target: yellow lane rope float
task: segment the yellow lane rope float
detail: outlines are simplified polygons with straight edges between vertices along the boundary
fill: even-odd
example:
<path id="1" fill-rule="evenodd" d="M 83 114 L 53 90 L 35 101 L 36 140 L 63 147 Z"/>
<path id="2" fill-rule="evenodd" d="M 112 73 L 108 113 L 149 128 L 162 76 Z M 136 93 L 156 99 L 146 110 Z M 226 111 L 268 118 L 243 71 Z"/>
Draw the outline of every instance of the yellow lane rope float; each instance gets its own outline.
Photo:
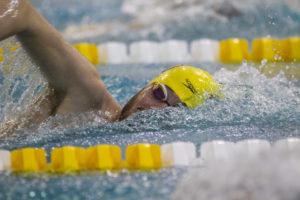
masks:
<path id="1" fill-rule="evenodd" d="M 163 145 L 161 150 L 161 145 L 144 143 L 128 145 L 125 151 L 125 160 L 122 159 L 122 152 L 120 147 L 116 145 L 109 145 L 105 144 L 88 147 L 87 148 L 72 146 L 68 146 L 53 148 L 50 154 L 50 161 L 47 163 L 47 154 L 45 150 L 40 148 L 23 148 L 10 151 L 0 150 L 0 171 L 7 170 L 18 173 L 40 173 L 44 172 L 53 173 L 72 173 L 84 171 L 118 171 L 124 169 L 132 171 L 140 170 L 145 171 L 149 171 L 158 170 L 164 167 L 181 166 L 188 166 L 192 160 L 196 158 L 196 149 L 192 143 L 177 142 Z M 172 148 L 176 147 L 177 151 Z"/>
<path id="2" fill-rule="evenodd" d="M 76 49 L 85 57 L 93 64 L 95 65 L 99 64 L 98 50 L 97 45 L 89 43 L 80 43 L 73 45 L 75 49 Z"/>
<path id="3" fill-rule="evenodd" d="M 220 43 L 220 48 L 219 57 L 219 61 L 226 64 L 227 63 L 240 63 L 244 61 L 245 60 L 249 60 L 249 50 L 248 41 L 245 39 L 233 38 L 229 38 L 231 39 L 221 40 Z"/>
<path id="4" fill-rule="evenodd" d="M 2 48 L 0 48 L 0 62 L 3 62 L 4 60 L 3 52 L 4 52 Z"/>

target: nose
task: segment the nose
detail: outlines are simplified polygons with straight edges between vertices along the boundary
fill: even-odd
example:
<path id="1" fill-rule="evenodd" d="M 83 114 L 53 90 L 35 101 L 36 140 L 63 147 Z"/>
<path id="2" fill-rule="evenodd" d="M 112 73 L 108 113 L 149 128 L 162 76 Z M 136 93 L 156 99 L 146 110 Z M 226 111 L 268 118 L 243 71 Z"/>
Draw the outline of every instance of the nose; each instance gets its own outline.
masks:
<path id="1" fill-rule="evenodd" d="M 119 119 L 122 120 L 126 118 L 132 114 L 139 111 L 142 111 L 150 109 L 161 108 L 166 107 L 169 105 L 167 103 L 157 99 L 153 95 L 151 90 L 144 90 L 143 92 L 134 97 L 126 104 L 122 110 L 121 114 Z"/>

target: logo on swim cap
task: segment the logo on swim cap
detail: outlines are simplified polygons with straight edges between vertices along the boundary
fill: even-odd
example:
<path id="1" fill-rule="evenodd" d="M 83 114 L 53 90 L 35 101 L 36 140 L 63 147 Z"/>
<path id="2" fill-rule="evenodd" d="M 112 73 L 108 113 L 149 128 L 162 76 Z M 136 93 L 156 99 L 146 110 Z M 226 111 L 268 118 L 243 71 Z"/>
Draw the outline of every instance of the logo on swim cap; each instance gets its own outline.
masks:
<path id="1" fill-rule="evenodd" d="M 203 103 L 208 97 L 213 96 L 221 96 L 220 91 L 220 86 L 212 77 L 209 73 L 196 67 L 190 66 L 180 65 L 182 66 L 176 66 L 169 69 L 163 72 L 149 83 L 161 83 L 166 85 L 174 91 L 179 98 L 187 107 L 191 108 L 195 108 Z"/>
<path id="2" fill-rule="evenodd" d="M 183 83 L 183 85 L 189 89 L 193 94 L 197 94 L 197 92 L 195 88 L 189 79 L 186 79 L 186 83 Z"/>

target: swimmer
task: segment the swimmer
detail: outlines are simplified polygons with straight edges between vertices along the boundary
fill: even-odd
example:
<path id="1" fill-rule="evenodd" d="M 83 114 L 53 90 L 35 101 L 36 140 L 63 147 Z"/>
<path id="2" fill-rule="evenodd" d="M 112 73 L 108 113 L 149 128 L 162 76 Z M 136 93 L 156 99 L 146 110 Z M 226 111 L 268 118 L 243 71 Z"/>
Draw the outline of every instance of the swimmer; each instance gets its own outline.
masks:
<path id="1" fill-rule="evenodd" d="M 47 22 L 27 0 L 0 0 L 0 41 L 12 36 L 16 36 L 32 59 L 33 59 L 48 82 L 48 88 L 37 99 L 33 104 L 32 109 L 19 117 L 19 119 L 5 122 L 0 129 L 0 136 L 12 133 L 16 130 L 27 127 L 32 124 L 39 124 L 46 120 L 50 116 L 78 113 L 96 110 L 103 114 L 103 118 L 110 122 L 122 120 L 136 112 L 149 109 L 155 109 L 182 104 L 190 108 L 194 108 L 203 103 L 206 99 L 219 95 L 219 86 L 207 72 L 191 66 L 176 66 L 164 72 L 154 79 L 144 88 L 131 98 L 123 109 L 112 96 L 107 89 L 94 66 L 76 51 L 71 45 L 66 42 L 58 31 Z"/>

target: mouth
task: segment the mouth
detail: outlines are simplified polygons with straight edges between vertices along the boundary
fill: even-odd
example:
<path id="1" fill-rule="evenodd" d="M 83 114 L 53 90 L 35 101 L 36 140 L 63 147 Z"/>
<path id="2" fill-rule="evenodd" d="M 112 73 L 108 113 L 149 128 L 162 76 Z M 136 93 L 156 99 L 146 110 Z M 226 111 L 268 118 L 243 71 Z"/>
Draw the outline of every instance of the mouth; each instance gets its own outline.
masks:
<path id="1" fill-rule="evenodd" d="M 120 121 L 121 121 L 127 118 L 128 117 L 132 114 L 136 112 L 142 111 L 146 109 L 145 108 L 138 106 L 140 107 L 134 108 L 135 106 L 135 100 L 130 100 L 123 108 L 120 115 L 119 120 Z"/>
<path id="2" fill-rule="evenodd" d="M 139 107 L 135 110 L 140 111 L 146 110 L 146 108 L 140 107 Z"/>
<path id="3" fill-rule="evenodd" d="M 119 117 L 119 121 L 122 121 L 128 117 L 129 117 L 131 113 L 129 111 L 126 107 L 127 106 L 124 106 Z"/>

